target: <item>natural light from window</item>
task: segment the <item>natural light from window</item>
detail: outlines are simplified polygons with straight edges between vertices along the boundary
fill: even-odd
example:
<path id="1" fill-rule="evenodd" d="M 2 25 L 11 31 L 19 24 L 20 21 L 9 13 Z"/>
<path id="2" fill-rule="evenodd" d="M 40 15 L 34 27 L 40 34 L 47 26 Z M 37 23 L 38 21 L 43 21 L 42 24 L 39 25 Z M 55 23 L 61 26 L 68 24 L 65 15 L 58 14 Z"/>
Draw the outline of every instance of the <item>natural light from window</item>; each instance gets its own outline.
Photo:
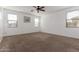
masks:
<path id="1" fill-rule="evenodd" d="M 0 11 L 0 19 L 2 19 L 2 15 Z"/>
<path id="2" fill-rule="evenodd" d="M 13 14 L 8 14 L 8 20 L 17 20 L 17 15 Z"/>
<path id="3" fill-rule="evenodd" d="M 10 28 L 16 27 L 17 23 L 17 15 L 13 14 L 8 14 L 8 24 Z"/>
<path id="4" fill-rule="evenodd" d="M 71 11 L 73 12 L 68 12 L 67 15 L 67 20 L 66 23 L 67 21 L 66 26 L 69 27 L 73 27 L 74 28 L 79 27 L 79 11 Z"/>
<path id="5" fill-rule="evenodd" d="M 35 19 L 35 27 L 38 27 L 39 25 L 39 18 L 37 16 Z"/>
<path id="6" fill-rule="evenodd" d="M 67 15 L 67 19 L 71 19 L 71 18 L 79 16 L 79 11 L 72 11 L 74 12 L 69 12 Z"/>

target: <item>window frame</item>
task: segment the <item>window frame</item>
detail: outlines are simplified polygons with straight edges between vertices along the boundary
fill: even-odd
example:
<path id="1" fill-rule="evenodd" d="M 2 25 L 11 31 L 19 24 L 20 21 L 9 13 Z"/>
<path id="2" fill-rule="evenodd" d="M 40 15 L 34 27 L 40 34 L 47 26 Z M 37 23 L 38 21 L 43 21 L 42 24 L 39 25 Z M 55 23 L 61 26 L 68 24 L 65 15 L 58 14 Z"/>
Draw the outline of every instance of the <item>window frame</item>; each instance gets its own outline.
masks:
<path id="1" fill-rule="evenodd" d="M 75 9 L 67 11 L 66 12 L 65 16 L 66 14 L 65 20 L 66 18 L 66 28 L 79 28 L 79 27 L 75 26 L 76 27 L 69 27 L 67 21 L 67 14 L 70 12 L 79 11 L 79 9 Z"/>
<path id="2" fill-rule="evenodd" d="M 18 26 L 18 15 L 13 13 L 8 13 L 7 16 L 7 18 L 8 28 L 17 28 Z M 8 14 L 16 15 L 17 16 L 17 20 L 8 20 Z M 12 27 L 9 25 L 12 25 L 8 23 L 10 21 L 16 21 L 15 25 L 17 25 Z M 14 23 L 13 22 L 13 24 L 14 24 Z"/>
<path id="3" fill-rule="evenodd" d="M 40 21 L 39 17 L 35 17 L 34 22 L 34 26 L 37 27 L 39 27 Z M 37 24 L 35 20 L 38 19 L 38 23 Z"/>

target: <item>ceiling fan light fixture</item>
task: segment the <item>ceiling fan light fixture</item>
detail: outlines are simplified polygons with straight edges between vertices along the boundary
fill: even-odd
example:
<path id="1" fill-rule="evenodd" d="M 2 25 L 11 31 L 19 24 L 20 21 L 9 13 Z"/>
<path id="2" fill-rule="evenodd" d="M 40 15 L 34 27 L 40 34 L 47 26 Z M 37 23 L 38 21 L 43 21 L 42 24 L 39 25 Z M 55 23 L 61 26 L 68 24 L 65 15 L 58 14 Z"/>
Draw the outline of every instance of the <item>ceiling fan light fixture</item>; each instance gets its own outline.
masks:
<path id="1" fill-rule="evenodd" d="M 40 11 L 46 12 L 45 11 L 44 7 L 45 8 L 46 7 L 42 6 L 33 6 L 36 10 L 38 14 Z"/>

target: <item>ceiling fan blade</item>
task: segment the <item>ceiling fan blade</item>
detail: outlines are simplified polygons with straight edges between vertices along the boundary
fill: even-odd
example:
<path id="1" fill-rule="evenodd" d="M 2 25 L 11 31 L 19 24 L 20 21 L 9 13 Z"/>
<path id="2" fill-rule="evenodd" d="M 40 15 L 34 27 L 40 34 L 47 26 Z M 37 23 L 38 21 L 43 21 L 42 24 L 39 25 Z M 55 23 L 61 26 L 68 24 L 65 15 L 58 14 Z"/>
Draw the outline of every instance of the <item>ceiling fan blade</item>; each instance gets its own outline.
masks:
<path id="1" fill-rule="evenodd" d="M 40 11 L 44 11 L 44 12 L 46 11 L 42 8 L 46 8 L 43 6 L 33 6 L 36 10 L 38 14 Z M 33 10 L 30 11 L 33 12 Z"/>
<path id="2" fill-rule="evenodd" d="M 32 7 L 36 8 L 38 7 L 34 6 Z"/>
<path id="3" fill-rule="evenodd" d="M 44 11 L 44 12 L 46 11 L 41 9 L 40 11 Z"/>
<path id="4" fill-rule="evenodd" d="M 40 8 L 40 6 L 37 6 L 37 8 Z"/>
<path id="5" fill-rule="evenodd" d="M 39 7 L 42 8 L 46 8 L 43 6 Z"/>

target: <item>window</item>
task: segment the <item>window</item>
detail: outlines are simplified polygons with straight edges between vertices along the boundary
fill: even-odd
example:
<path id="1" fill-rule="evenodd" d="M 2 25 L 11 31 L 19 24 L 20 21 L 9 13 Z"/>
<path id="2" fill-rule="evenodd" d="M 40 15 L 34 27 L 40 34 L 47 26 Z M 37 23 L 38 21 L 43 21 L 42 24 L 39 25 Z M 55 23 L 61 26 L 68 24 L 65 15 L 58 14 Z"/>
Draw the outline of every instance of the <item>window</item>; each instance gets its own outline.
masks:
<path id="1" fill-rule="evenodd" d="M 38 27 L 39 25 L 39 18 L 37 16 L 35 19 L 35 27 Z"/>
<path id="2" fill-rule="evenodd" d="M 71 11 L 73 12 L 68 12 L 67 14 L 67 18 L 66 25 L 67 27 L 71 27 L 74 28 L 79 27 L 79 11 Z"/>
<path id="3" fill-rule="evenodd" d="M 2 19 L 2 15 L 0 11 L 0 19 Z"/>
<path id="4" fill-rule="evenodd" d="M 17 15 L 13 14 L 8 14 L 8 26 L 11 28 L 17 27 Z"/>

